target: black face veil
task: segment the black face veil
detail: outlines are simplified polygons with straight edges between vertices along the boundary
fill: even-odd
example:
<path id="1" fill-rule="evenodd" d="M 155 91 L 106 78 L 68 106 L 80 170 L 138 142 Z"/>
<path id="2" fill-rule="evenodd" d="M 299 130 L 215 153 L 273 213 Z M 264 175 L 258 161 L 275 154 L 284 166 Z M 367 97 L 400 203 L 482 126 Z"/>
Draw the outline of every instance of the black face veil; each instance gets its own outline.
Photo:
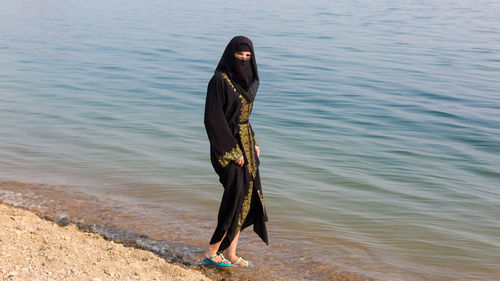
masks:
<path id="1" fill-rule="evenodd" d="M 228 44 L 216 69 L 216 71 L 226 72 L 235 84 L 235 86 L 241 93 L 251 101 L 253 101 L 254 95 L 253 93 L 247 93 L 252 86 L 259 80 L 254 50 L 251 40 L 243 36 L 235 36 Z M 234 54 L 240 51 L 248 51 L 252 53 L 251 60 L 242 60 L 235 58 Z"/>

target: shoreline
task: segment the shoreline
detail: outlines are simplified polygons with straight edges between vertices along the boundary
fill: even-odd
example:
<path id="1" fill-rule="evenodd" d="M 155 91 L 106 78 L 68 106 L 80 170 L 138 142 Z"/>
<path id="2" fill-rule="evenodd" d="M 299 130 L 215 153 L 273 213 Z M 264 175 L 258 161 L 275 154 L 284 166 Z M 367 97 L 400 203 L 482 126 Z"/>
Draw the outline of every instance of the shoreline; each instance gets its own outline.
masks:
<path id="1" fill-rule="evenodd" d="M 249 260 L 256 261 L 257 266 L 251 270 L 235 268 L 227 270 L 205 265 L 202 261 L 205 240 L 212 227 L 206 216 L 193 215 L 181 209 L 167 205 L 160 209 L 104 193 L 98 195 L 86 192 L 77 187 L 26 183 L 14 181 L 0 181 L 0 203 L 30 212 L 34 215 L 62 226 L 74 225 L 80 232 L 98 235 L 104 239 L 128 247 L 144 250 L 170 263 L 178 264 L 191 270 L 198 271 L 214 280 L 314 280 L 371 281 L 377 279 L 350 270 L 318 261 L 304 252 L 293 250 L 289 247 L 291 241 L 277 241 L 271 246 L 264 246 L 251 231 L 243 232 L 244 238 L 239 245 L 240 253 Z M 294 257 L 294 267 L 284 262 L 279 257 Z M 116 280 L 136 280 L 138 279 L 121 279 Z M 3 275 L 0 271 L 0 281 Z M 155 280 L 144 278 L 140 280 Z M 191 224 L 184 224 L 187 220 Z"/>
<path id="2" fill-rule="evenodd" d="M 98 281 L 111 280 L 213 280 L 193 268 L 187 268 L 179 264 L 171 263 L 151 252 L 106 240 L 101 235 L 81 230 L 75 223 L 57 223 L 49 216 L 38 214 L 20 207 L 16 207 L 0 201 L 0 261 L 0 279 L 5 280 L 81 280 L 81 279 Z"/>

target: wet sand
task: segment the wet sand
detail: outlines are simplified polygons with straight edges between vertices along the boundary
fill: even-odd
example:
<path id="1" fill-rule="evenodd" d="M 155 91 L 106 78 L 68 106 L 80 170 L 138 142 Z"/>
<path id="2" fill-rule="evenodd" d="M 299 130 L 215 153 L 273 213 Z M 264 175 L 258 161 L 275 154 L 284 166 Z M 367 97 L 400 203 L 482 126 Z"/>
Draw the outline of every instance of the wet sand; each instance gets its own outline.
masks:
<path id="1" fill-rule="evenodd" d="M 61 226 L 51 221 L 45 220 L 31 212 L 1 203 L 0 208 L 0 280 L 7 280 L 158 280 L 211 280 L 199 272 L 170 263 L 150 252 L 125 246 L 114 242 L 106 240 L 97 234 L 83 232 L 74 224 Z"/>
<path id="2" fill-rule="evenodd" d="M 312 256 L 291 247 L 292 241 L 274 239 L 271 246 L 265 246 L 251 230 L 242 232 L 238 251 L 243 257 L 256 263 L 256 267 L 251 270 L 238 268 L 224 269 L 215 268 L 201 262 L 204 249 L 214 227 L 212 215 L 192 214 L 195 210 L 188 211 L 184 206 L 162 203 L 160 207 L 142 202 L 132 201 L 115 195 L 88 193 L 82 188 L 67 186 L 22 183 L 13 181 L 0 181 L 0 202 L 31 211 L 44 219 L 54 221 L 61 225 L 76 225 L 79 230 L 100 235 L 110 242 L 144 250 L 167 261 L 182 265 L 190 269 L 200 271 L 207 276 L 219 280 L 320 280 L 371 281 L 376 279 L 318 261 Z M 152 278 L 139 278 L 143 280 L 155 280 Z M 289 265 L 293 260 L 293 266 Z"/>

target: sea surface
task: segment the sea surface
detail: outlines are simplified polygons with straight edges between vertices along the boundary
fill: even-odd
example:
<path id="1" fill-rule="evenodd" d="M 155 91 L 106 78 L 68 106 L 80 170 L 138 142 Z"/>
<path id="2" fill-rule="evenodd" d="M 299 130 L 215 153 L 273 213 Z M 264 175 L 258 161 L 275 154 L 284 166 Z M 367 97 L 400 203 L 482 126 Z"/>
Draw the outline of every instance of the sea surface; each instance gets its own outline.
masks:
<path id="1" fill-rule="evenodd" d="M 214 227 L 222 189 L 209 161 L 209 144 L 202 121 L 206 87 L 227 43 L 234 35 L 244 35 L 253 40 L 261 81 L 251 120 L 261 148 L 261 177 L 269 218 L 270 246 L 264 245 L 249 228 L 242 235 L 239 254 L 258 264 L 254 272 L 238 270 L 212 273 L 237 279 L 279 280 L 500 280 L 500 1 L 488 0 L 272 1 L 134 1 L 0 0 L 0 200 L 87 224 L 115 238 L 124 235 L 176 261 L 197 266 Z"/>

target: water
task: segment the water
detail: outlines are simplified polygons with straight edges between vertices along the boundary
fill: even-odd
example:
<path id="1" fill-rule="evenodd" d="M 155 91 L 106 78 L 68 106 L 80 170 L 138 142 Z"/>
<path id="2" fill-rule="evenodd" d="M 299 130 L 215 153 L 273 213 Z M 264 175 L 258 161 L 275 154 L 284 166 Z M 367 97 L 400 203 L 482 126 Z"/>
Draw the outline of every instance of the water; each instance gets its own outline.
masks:
<path id="1" fill-rule="evenodd" d="M 134 226 L 152 237 L 183 245 L 187 260 L 196 260 L 214 225 L 221 189 L 209 162 L 208 143 L 202 121 L 206 86 L 227 42 L 235 35 L 244 34 L 254 41 L 261 82 L 251 121 L 261 147 L 261 176 L 268 211 L 271 247 L 264 247 L 249 230 L 242 245 L 242 255 L 249 256 L 277 279 L 331 279 L 335 271 L 384 280 L 497 280 L 500 276 L 500 125 L 500 3 L 496 1 L 282 1 L 242 3 L 231 1 L 15 1 L 0 1 L 0 179 L 57 186 L 57 192 L 42 193 L 43 185 L 17 190 L 3 185 L 3 199 L 33 207 L 46 207 L 60 190 L 77 190 L 83 194 L 72 201 L 58 200 L 66 208 L 53 211 L 78 217 L 74 203 L 82 198 L 102 198 L 88 205 L 103 211 L 86 220 L 108 224 L 97 217 L 126 209 L 130 217 L 115 220 L 112 226 L 133 231 Z M 162 216 L 169 213 L 173 222 L 179 215 L 174 209 L 185 215 L 183 222 L 168 227 Z M 205 233 L 196 237 L 161 236 L 166 231 Z M 149 214 L 149 221 L 140 223 L 140 214 Z M 290 258 L 299 262 L 290 269 Z M 264 267 L 262 260 L 274 266 Z"/>

